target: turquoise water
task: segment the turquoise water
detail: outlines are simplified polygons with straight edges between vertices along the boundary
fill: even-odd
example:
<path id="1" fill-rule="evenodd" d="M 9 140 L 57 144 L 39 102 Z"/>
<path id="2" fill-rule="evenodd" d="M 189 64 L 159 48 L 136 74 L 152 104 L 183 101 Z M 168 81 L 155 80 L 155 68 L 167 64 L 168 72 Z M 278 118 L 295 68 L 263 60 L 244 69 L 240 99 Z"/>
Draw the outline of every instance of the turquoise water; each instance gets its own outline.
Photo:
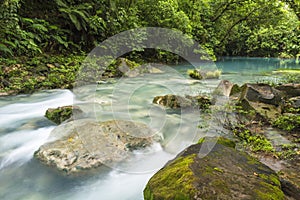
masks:
<path id="1" fill-rule="evenodd" d="M 110 200 L 138 200 L 143 199 L 142 191 L 151 176 L 169 160 L 173 158 L 178 152 L 209 133 L 198 129 L 197 126 L 202 123 L 210 124 L 199 117 L 199 112 L 187 112 L 183 111 L 179 113 L 169 112 L 159 106 L 152 104 L 152 100 L 156 95 L 175 94 L 183 95 L 188 94 L 210 94 L 221 80 L 210 80 L 200 81 L 190 79 L 186 73 L 187 69 L 192 67 L 186 65 L 182 65 L 171 68 L 165 67 L 160 68 L 166 73 L 140 76 L 135 78 L 126 78 L 98 85 L 91 85 L 75 89 L 74 91 L 62 90 L 41 91 L 31 95 L 21 95 L 10 97 L 0 97 L 0 200 L 63 200 L 67 199 Z M 147 124 L 159 134 L 163 135 L 165 141 L 160 144 L 155 144 L 150 148 L 132 153 L 129 159 L 117 166 L 105 166 L 90 174 L 86 174 L 75 177 L 62 175 L 56 171 L 41 164 L 33 158 L 33 154 L 40 146 L 48 141 L 50 133 L 56 126 L 45 118 L 44 114 L 47 108 L 69 105 L 73 103 L 81 107 L 89 116 L 101 121 L 113 119 L 121 119 L 139 121 Z M 223 70 L 223 74 L 220 79 L 227 79 L 236 83 L 254 82 L 271 77 L 265 75 L 265 73 L 280 68 L 300 68 L 300 66 L 275 59 L 253 58 L 223 58 L 211 68 Z"/>

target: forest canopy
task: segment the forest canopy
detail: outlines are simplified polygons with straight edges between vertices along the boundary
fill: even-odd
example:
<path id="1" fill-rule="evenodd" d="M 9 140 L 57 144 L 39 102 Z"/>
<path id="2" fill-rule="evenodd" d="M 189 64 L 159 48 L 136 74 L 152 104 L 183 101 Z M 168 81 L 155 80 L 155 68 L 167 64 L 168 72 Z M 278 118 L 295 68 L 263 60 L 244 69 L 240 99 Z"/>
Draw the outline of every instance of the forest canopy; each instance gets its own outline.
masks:
<path id="1" fill-rule="evenodd" d="M 0 57 L 8 58 L 19 56 L 35 56 L 43 54 L 72 54 L 89 52 L 99 43 L 116 34 L 126 30 L 141 27 L 164 27 L 179 30 L 190 36 L 202 46 L 211 56 L 248 56 L 292 58 L 300 53 L 300 0 L 295 0 L 0 0 Z"/>

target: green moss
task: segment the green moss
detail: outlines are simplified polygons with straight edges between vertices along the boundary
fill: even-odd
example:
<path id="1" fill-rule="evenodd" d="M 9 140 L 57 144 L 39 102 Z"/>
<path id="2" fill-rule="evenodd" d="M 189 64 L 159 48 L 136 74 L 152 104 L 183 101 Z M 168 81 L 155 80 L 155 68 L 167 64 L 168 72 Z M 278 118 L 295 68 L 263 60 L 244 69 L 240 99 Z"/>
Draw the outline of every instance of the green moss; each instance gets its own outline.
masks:
<path id="1" fill-rule="evenodd" d="M 294 131 L 300 129 L 300 115 L 296 115 L 293 114 L 289 115 L 284 115 L 279 117 L 273 122 L 273 126 L 277 127 L 283 130 L 290 131 Z"/>
<path id="2" fill-rule="evenodd" d="M 255 152 L 259 151 L 268 152 L 274 152 L 274 148 L 271 142 L 263 135 L 253 133 L 248 129 L 244 126 L 240 125 L 242 126 L 235 127 L 233 131 L 234 135 L 235 135 L 243 142 L 245 146 L 250 146 L 251 151 Z"/>
<path id="3" fill-rule="evenodd" d="M 234 84 L 230 92 L 230 96 L 234 95 L 241 92 L 241 87 L 240 87 L 236 84 Z"/>
<path id="4" fill-rule="evenodd" d="M 195 69 L 193 70 L 188 70 L 187 73 L 191 78 L 201 80 L 203 79 L 203 77 L 199 71 Z"/>
<path id="5" fill-rule="evenodd" d="M 212 181 L 208 184 L 214 188 L 217 188 L 221 189 L 223 195 L 224 194 L 229 194 L 230 192 L 230 190 L 227 185 L 225 181 L 220 179 L 217 179 Z"/>
<path id="6" fill-rule="evenodd" d="M 194 181 L 193 173 L 189 166 L 193 161 L 196 155 L 194 154 L 187 157 L 180 157 L 175 160 L 166 167 L 162 169 L 151 178 L 146 187 L 144 191 L 144 200 L 161 199 L 169 200 L 178 199 L 190 199 L 195 193 L 195 189 L 193 184 L 195 180 Z"/>
<path id="7" fill-rule="evenodd" d="M 45 117 L 57 124 L 59 124 L 68 119 L 72 116 L 72 106 L 67 106 L 69 107 L 64 106 L 66 107 L 59 107 L 55 109 L 48 109 L 46 112 Z"/>
<path id="8" fill-rule="evenodd" d="M 218 172 L 222 173 L 225 172 L 221 169 L 217 167 L 214 167 L 213 169 Z"/>
<path id="9" fill-rule="evenodd" d="M 282 145 L 281 146 L 281 151 L 277 152 L 276 153 L 277 156 L 282 159 L 292 159 L 299 154 L 298 153 L 296 150 L 298 146 L 295 144 L 284 144 Z"/>
<path id="10" fill-rule="evenodd" d="M 200 138 L 198 142 L 198 144 L 200 144 L 204 142 L 210 142 L 210 141 L 212 142 L 216 140 L 217 140 L 217 143 L 231 148 L 235 148 L 236 144 L 232 140 L 222 137 L 203 137 L 205 138 Z"/>
<path id="11" fill-rule="evenodd" d="M 258 190 L 254 190 L 255 194 L 257 195 L 257 199 L 264 200 L 281 200 L 285 199 L 284 193 L 283 192 L 278 185 L 273 185 L 265 182 L 261 182 L 260 185 L 261 187 L 259 191 Z"/>
<path id="12" fill-rule="evenodd" d="M 273 174 L 269 175 L 265 174 L 259 174 L 259 177 L 265 180 L 271 184 L 275 185 L 280 187 L 281 186 L 280 181 L 278 177 L 279 176 L 277 176 Z"/>

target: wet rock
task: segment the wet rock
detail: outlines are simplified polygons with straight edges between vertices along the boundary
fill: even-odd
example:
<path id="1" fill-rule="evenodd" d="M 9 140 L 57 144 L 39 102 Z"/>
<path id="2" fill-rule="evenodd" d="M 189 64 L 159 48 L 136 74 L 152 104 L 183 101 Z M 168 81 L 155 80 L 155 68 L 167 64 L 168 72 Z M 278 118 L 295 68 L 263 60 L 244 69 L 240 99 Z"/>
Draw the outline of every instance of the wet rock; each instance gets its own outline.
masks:
<path id="1" fill-rule="evenodd" d="M 190 95 L 186 96 L 186 98 L 191 100 L 193 104 L 194 107 L 198 107 L 200 109 L 204 110 L 209 109 L 212 104 L 211 98 L 210 98 L 206 96 L 199 95 L 195 96 L 188 96 Z"/>
<path id="2" fill-rule="evenodd" d="M 136 77 L 146 73 L 162 73 L 162 71 L 154 66 L 149 64 L 145 65 L 139 65 L 139 64 L 125 58 L 118 58 L 114 64 L 108 67 L 108 69 L 106 69 L 102 76 L 102 80 L 103 79 L 118 77 Z"/>
<path id="3" fill-rule="evenodd" d="M 296 113 L 300 114 L 300 96 L 296 96 L 298 97 L 293 97 L 288 99 L 288 100 L 283 103 L 282 108 L 283 106 L 282 112 L 285 113 L 291 113 L 298 114 Z"/>
<path id="4" fill-rule="evenodd" d="M 293 97 L 300 96 L 300 84 L 285 84 L 277 86 L 275 88 L 280 91 L 284 92 L 285 95 L 289 97 Z"/>
<path id="5" fill-rule="evenodd" d="M 187 72 L 190 77 L 194 79 L 201 80 L 204 78 L 202 73 L 198 70 L 194 69 L 195 70 L 188 70 L 188 72 Z"/>
<path id="6" fill-rule="evenodd" d="M 164 106 L 170 108 L 174 109 L 183 108 L 190 108 L 192 107 L 202 109 L 208 109 L 211 104 L 211 99 L 208 97 L 199 95 L 195 96 L 191 96 L 181 97 L 183 96 L 169 94 L 169 95 L 162 96 L 158 96 L 153 99 L 153 103 L 156 104 Z"/>
<path id="7" fill-rule="evenodd" d="M 239 85 L 235 84 L 233 84 L 233 85 L 230 92 L 229 96 L 234 96 L 240 93 L 241 91 L 241 87 Z"/>
<path id="8" fill-rule="evenodd" d="M 242 86 L 240 100 L 245 99 L 252 102 L 259 102 L 276 106 L 278 106 L 281 104 L 282 100 L 282 93 L 274 88 L 267 84 L 246 84 Z"/>
<path id="9" fill-rule="evenodd" d="M 244 110 L 249 111 L 253 110 L 254 111 L 262 117 L 269 121 L 273 121 L 278 117 L 281 115 L 281 109 L 280 104 L 282 104 L 283 100 L 282 93 L 279 91 L 266 84 L 244 84 L 241 89 L 241 93 L 238 101 L 238 105 L 240 105 Z"/>
<path id="10" fill-rule="evenodd" d="M 229 97 L 230 94 L 233 86 L 234 84 L 227 80 L 222 80 L 217 87 L 213 93 L 214 95 L 225 96 Z"/>
<path id="11" fill-rule="evenodd" d="M 200 80 L 205 79 L 218 79 L 221 75 L 221 71 L 219 70 L 211 71 L 207 71 L 195 69 L 193 70 L 188 70 L 187 72 L 190 77 L 194 79 Z"/>
<path id="12" fill-rule="evenodd" d="M 98 122 L 85 119 L 67 122 L 59 126 L 51 132 L 51 137 L 54 141 L 42 145 L 35 153 L 36 158 L 47 165 L 68 173 L 74 173 L 98 167 L 104 164 L 110 164 L 124 160 L 128 155 L 130 151 L 143 148 L 150 145 L 155 141 L 161 139 L 151 131 L 145 124 L 128 121 L 117 120 L 102 122 Z"/>
<path id="13" fill-rule="evenodd" d="M 290 160 L 287 167 L 280 171 L 279 175 L 280 175 L 281 182 L 282 186 L 282 189 L 286 195 L 295 199 L 300 199 L 300 175 L 299 171 L 300 167 L 300 156 L 298 155 L 297 157 L 292 160 Z"/>
<path id="14" fill-rule="evenodd" d="M 165 199 L 163 200 L 180 199 L 225 199 L 263 199 L 267 200 L 272 199 L 285 199 L 284 194 L 281 189 L 281 185 L 278 177 L 276 173 L 268 167 L 246 154 L 235 150 L 231 144 L 227 142 L 216 142 L 214 138 L 191 146 L 182 152 L 174 159 L 170 161 L 150 179 L 144 191 L 144 199 L 147 200 Z M 202 157 L 201 152 L 206 152 L 209 154 Z"/>
<path id="15" fill-rule="evenodd" d="M 153 99 L 153 103 L 156 104 L 164 106 L 170 108 L 175 109 L 180 108 L 184 108 L 191 107 L 192 105 L 192 101 L 190 99 L 176 95 L 168 94 L 170 95 L 161 96 L 157 96 Z"/>
<path id="16" fill-rule="evenodd" d="M 57 124 L 60 124 L 65 121 L 69 119 L 74 115 L 79 115 L 83 113 L 83 112 L 79 107 L 75 106 L 63 106 L 61 107 L 55 108 L 51 108 L 47 109 L 46 114 L 45 112 L 45 117 L 51 121 L 52 121 Z"/>

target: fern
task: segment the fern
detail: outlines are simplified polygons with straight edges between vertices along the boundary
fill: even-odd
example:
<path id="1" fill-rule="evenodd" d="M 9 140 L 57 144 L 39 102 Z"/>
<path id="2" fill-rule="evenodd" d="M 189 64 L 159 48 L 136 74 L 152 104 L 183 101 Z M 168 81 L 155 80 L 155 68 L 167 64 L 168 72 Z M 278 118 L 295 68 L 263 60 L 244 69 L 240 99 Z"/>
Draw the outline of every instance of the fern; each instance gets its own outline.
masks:
<path id="1" fill-rule="evenodd" d="M 8 55 L 13 56 L 13 52 L 8 48 L 7 49 L 6 45 L 2 44 L 0 44 L 0 54 L 7 55 L 5 54 L 10 54 Z"/>

